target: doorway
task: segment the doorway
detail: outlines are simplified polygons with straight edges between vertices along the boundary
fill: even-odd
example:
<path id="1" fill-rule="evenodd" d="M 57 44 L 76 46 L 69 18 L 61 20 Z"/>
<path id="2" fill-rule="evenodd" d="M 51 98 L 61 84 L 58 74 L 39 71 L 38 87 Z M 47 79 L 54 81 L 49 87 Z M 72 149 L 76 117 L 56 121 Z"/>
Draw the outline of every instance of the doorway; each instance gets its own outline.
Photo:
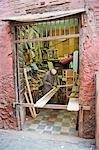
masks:
<path id="1" fill-rule="evenodd" d="M 17 23 L 14 25 L 15 33 L 15 37 L 14 41 L 16 50 L 16 61 L 17 85 L 18 101 L 21 105 L 20 110 L 20 115 L 21 127 L 27 129 L 31 130 L 32 125 L 32 130 L 39 129 L 43 132 L 44 128 L 44 132 L 48 131 L 52 133 L 54 132 L 60 133 L 63 129 L 63 133 L 70 133 L 70 129 L 76 134 L 77 116 L 78 112 L 68 112 L 66 109 L 70 98 L 79 98 L 79 29 L 80 15 L 74 15 L 69 17 L 46 21 L 26 23 Z M 29 85 L 34 105 L 41 98 L 44 96 L 43 83 L 46 72 L 51 70 L 53 67 L 57 72 L 57 85 L 61 85 L 61 87 L 50 99 L 46 108 L 36 108 L 37 118 L 33 119 L 31 116 L 31 112 L 30 107 L 25 107 L 21 104 L 27 103 L 27 99 L 25 93 L 26 91 L 29 102 L 30 100 L 27 89 L 26 81 L 24 73 L 24 68 L 26 68 L 26 72 Z M 67 89 L 65 86 L 66 84 L 70 85 Z M 41 124 L 45 121 L 46 124 Z M 50 104 L 50 108 L 48 107 Z"/>

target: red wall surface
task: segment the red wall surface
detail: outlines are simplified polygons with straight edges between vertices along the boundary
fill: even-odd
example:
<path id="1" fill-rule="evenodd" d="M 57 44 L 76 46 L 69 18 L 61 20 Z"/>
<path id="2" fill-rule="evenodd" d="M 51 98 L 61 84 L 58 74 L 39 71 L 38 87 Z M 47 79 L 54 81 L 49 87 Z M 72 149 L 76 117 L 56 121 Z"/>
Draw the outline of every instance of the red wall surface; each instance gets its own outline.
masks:
<path id="1" fill-rule="evenodd" d="M 99 44 L 98 46 L 99 40 L 98 42 L 99 24 L 99 9 L 97 4 L 99 3 L 98 0 L 85 0 L 87 2 L 85 3 L 84 4 L 84 0 L 57 0 L 58 1 L 52 0 L 20 0 L 14 0 L 10 2 L 7 0 L 2 0 L 4 1 L 0 1 L 0 17 L 19 15 L 30 13 L 35 13 L 40 12 L 40 13 L 48 11 L 63 10 L 67 10 L 81 8 L 86 7 L 87 13 L 87 19 L 86 25 L 83 26 L 81 30 L 81 34 L 82 36 L 80 46 L 81 46 L 80 53 L 80 85 L 81 83 L 80 92 L 80 103 L 83 104 L 87 104 L 91 106 L 91 110 L 89 111 L 85 111 L 84 114 L 84 119 L 83 130 L 81 134 L 80 132 L 80 136 L 88 138 L 92 137 L 93 138 L 95 134 L 95 96 L 94 98 L 95 92 L 95 71 L 99 71 L 99 56 L 98 52 Z M 0 128 L 15 128 L 17 123 L 16 124 L 16 119 L 14 113 L 15 109 L 12 109 L 12 104 L 15 99 L 14 78 L 13 73 L 14 75 L 13 64 L 13 57 L 12 53 L 13 51 L 12 44 L 12 39 L 10 25 L 11 24 L 0 21 Z"/>
<path id="2" fill-rule="evenodd" d="M 12 108 L 12 104 L 15 99 L 14 84 L 13 67 L 12 50 L 12 46 L 11 48 L 12 42 L 12 41 L 10 25 L 7 23 L 0 21 L 0 128 L 15 128 L 16 126 L 16 119 L 14 114 L 14 110 Z M 8 15 L 13 14 L 13 10 L 10 7 L 10 5 L 8 1 L 6 0 L 2 0 L 4 1 L 0 1 L 0 18 Z"/>
<path id="3" fill-rule="evenodd" d="M 82 133 L 80 133 L 80 136 L 82 136 L 86 138 L 93 138 L 95 134 L 95 100 L 96 102 L 95 95 L 95 72 L 98 71 L 99 71 L 99 34 L 99 21 L 98 23 L 99 17 L 99 2 L 98 0 L 94 1 L 90 0 L 86 2 L 87 20 L 86 24 L 82 29 L 82 41 L 81 46 L 82 44 L 82 49 L 80 53 L 80 85 L 81 83 L 80 90 L 80 103 L 82 104 L 91 106 L 90 111 L 84 111 L 84 120 Z"/>

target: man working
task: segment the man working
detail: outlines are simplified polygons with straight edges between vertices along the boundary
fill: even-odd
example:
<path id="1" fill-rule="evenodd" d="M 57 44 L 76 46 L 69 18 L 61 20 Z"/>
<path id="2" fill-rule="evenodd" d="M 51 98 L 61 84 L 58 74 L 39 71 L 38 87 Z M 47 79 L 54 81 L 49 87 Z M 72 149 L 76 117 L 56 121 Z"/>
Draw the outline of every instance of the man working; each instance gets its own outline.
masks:
<path id="1" fill-rule="evenodd" d="M 57 71 L 55 69 L 51 69 L 53 70 L 46 72 L 44 80 L 44 94 L 45 94 L 50 91 L 53 87 L 54 86 L 58 85 L 57 84 L 56 75 Z"/>

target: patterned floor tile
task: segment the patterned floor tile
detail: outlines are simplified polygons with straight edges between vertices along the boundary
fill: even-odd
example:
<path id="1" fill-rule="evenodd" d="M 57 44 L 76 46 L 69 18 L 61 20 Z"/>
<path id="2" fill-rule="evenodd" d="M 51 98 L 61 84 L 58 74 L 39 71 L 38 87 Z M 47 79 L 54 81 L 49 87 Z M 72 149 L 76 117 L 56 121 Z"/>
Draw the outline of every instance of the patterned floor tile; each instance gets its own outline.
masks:
<path id="1" fill-rule="evenodd" d="M 67 127 L 62 127 L 61 130 L 61 134 L 65 134 L 69 133 L 69 128 Z"/>
<path id="2" fill-rule="evenodd" d="M 57 118 L 57 122 L 62 122 L 62 118 Z"/>
<path id="3" fill-rule="evenodd" d="M 70 127 L 71 126 L 70 122 L 62 122 L 62 126 L 65 127 Z"/>
<path id="4" fill-rule="evenodd" d="M 52 132 L 47 130 L 44 130 L 43 133 L 50 134 L 52 134 Z"/>
<path id="5" fill-rule="evenodd" d="M 23 128 L 24 130 L 35 131 L 41 133 L 58 134 L 64 134 L 75 135 L 77 136 L 76 126 L 77 114 L 76 112 L 69 112 L 65 110 L 53 110 L 45 109 L 41 109 L 36 119 L 34 120 L 32 119 L 34 118 L 28 117 L 25 124 Z"/>
<path id="6" fill-rule="evenodd" d="M 39 124 L 40 122 L 40 120 L 35 120 L 31 122 L 34 124 Z"/>
<path id="7" fill-rule="evenodd" d="M 56 118 L 49 118 L 48 121 L 51 122 L 55 122 Z"/>
<path id="8" fill-rule="evenodd" d="M 38 124 L 33 124 L 28 127 L 31 129 L 36 129 L 38 126 Z"/>
<path id="9" fill-rule="evenodd" d="M 60 122 L 56 121 L 55 123 L 54 121 L 54 125 L 58 126 L 62 126 L 62 122 Z"/>
<path id="10" fill-rule="evenodd" d="M 53 127 L 52 125 L 47 125 L 44 130 L 45 131 L 52 131 Z"/>
<path id="11" fill-rule="evenodd" d="M 61 131 L 61 127 L 57 126 L 53 126 L 52 132 L 53 131 Z"/>
<path id="12" fill-rule="evenodd" d="M 38 124 L 40 124 L 44 125 L 42 124 L 47 125 L 47 122 L 49 121 L 43 120 Z"/>
<path id="13" fill-rule="evenodd" d="M 29 127 L 27 131 L 35 131 L 35 129 L 30 128 Z"/>
<path id="14" fill-rule="evenodd" d="M 46 126 L 47 125 L 38 125 L 37 129 L 41 129 L 44 130 Z"/>
<path id="15" fill-rule="evenodd" d="M 59 136 L 60 132 L 58 131 L 52 131 L 51 134 L 53 134 L 57 135 L 58 134 Z"/>

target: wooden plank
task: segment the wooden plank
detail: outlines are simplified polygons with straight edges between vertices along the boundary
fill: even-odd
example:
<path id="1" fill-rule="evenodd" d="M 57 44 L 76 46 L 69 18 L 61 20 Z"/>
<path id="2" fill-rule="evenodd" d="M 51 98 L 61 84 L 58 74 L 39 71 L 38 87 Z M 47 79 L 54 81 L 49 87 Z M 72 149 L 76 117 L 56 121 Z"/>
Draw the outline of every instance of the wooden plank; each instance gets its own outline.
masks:
<path id="1" fill-rule="evenodd" d="M 70 16 L 73 15 L 74 15 L 85 12 L 85 9 L 83 8 L 79 9 L 78 9 L 63 11 L 59 11 L 47 12 L 40 14 L 30 14 L 18 16 L 13 16 L 2 18 L 0 18 L 2 21 L 10 21 L 25 22 L 29 23 L 32 22 L 45 21 L 50 20 L 57 19 Z M 50 5 L 51 7 L 52 3 L 50 3 Z M 41 6 L 38 6 L 38 10 L 39 8 Z"/>
<path id="2" fill-rule="evenodd" d="M 38 72 L 45 73 L 47 72 L 44 70 L 43 70 L 38 69 Z"/>
<path id="3" fill-rule="evenodd" d="M 84 106 L 83 104 L 82 109 L 87 111 L 90 110 L 90 106 Z M 81 110 L 81 107 L 80 108 Z"/>
<path id="4" fill-rule="evenodd" d="M 27 77 L 26 67 L 25 69 L 24 67 L 24 72 L 26 83 L 26 84 L 28 91 L 31 103 L 33 104 L 33 106 L 34 118 L 36 117 L 36 113 L 34 105 L 32 96 L 29 84 Z"/>
<path id="5" fill-rule="evenodd" d="M 34 114 L 32 108 L 32 107 L 29 106 L 29 109 L 32 117 L 34 118 Z M 26 90 L 24 94 L 27 102 L 29 104 L 30 104 L 27 93 L 26 94 Z"/>
<path id="6" fill-rule="evenodd" d="M 58 85 L 56 86 L 60 88 L 67 87 L 72 87 L 74 85 L 72 84 L 67 84 L 63 85 Z"/>
<path id="7" fill-rule="evenodd" d="M 69 27 L 68 25 L 69 34 L 70 36 L 70 18 L 69 20 Z"/>
<path id="8" fill-rule="evenodd" d="M 65 106 L 67 107 L 67 105 L 61 105 L 55 104 L 47 104 L 42 108 L 48 108 L 57 109 L 60 108 L 61 110 L 62 106 L 65 110 Z M 34 107 L 34 104 L 28 103 L 18 103 L 14 102 L 14 105 L 22 105 L 24 107 Z M 90 110 L 90 106 L 87 106 L 83 105 L 82 108 L 79 104 L 79 109 L 83 108 L 81 109 L 86 110 Z M 55 107 L 54 108 L 54 106 L 55 106 Z M 57 107 L 58 107 L 59 108 L 57 108 Z"/>
<path id="9" fill-rule="evenodd" d="M 24 72 L 23 68 L 19 66 L 20 68 L 19 67 L 19 72 L 22 73 Z"/>
<path id="10" fill-rule="evenodd" d="M 39 54 L 39 60 L 41 64 L 42 62 L 42 54 L 40 46 L 40 41 L 38 41 L 38 46 L 39 50 L 38 48 Z"/>
<path id="11" fill-rule="evenodd" d="M 18 52 L 18 56 L 23 59 L 23 53 L 19 48 Z"/>
<path id="12" fill-rule="evenodd" d="M 23 58 L 18 56 L 19 62 L 23 63 L 24 62 Z"/>
<path id="13" fill-rule="evenodd" d="M 47 104 L 42 108 L 51 109 L 61 109 L 66 110 L 67 109 L 67 105 L 63 105 L 53 104 Z"/>
<path id="14" fill-rule="evenodd" d="M 64 36 L 66 34 L 66 30 L 65 19 L 64 20 Z"/>
<path id="15" fill-rule="evenodd" d="M 61 20 L 59 20 L 59 36 L 61 36 Z"/>
<path id="16" fill-rule="evenodd" d="M 56 24 L 57 24 L 55 20 L 55 30 L 54 28 L 55 32 L 55 36 L 57 36 Z"/>
<path id="17" fill-rule="evenodd" d="M 81 108 L 79 112 L 79 136 L 82 137 L 83 133 L 83 120 L 84 122 L 83 118 L 84 120 L 83 115 L 84 115 L 83 112 L 84 114 L 82 107 Z"/>
<path id="18" fill-rule="evenodd" d="M 46 104 L 51 98 L 52 97 L 53 97 L 55 93 L 59 90 L 59 87 L 55 88 L 54 88 L 51 90 L 41 98 L 36 102 L 37 103 L 33 105 L 36 107 L 43 108 Z"/>
<path id="19" fill-rule="evenodd" d="M 15 84 L 15 92 L 16 98 L 16 102 L 19 103 L 18 90 L 18 84 L 17 79 L 18 81 L 17 70 L 17 60 L 18 62 L 17 57 L 17 53 L 16 44 L 14 44 L 15 36 L 15 32 L 12 31 L 14 31 L 14 27 L 12 26 L 11 30 L 13 34 L 12 33 L 13 36 L 12 41 L 13 39 L 12 44 L 13 42 L 13 46 L 12 50 L 14 47 L 13 54 L 14 66 L 14 70 Z M 20 118 L 20 108 L 16 107 L 16 115 L 18 126 L 18 130 L 21 130 L 22 128 Z"/>
<path id="20" fill-rule="evenodd" d="M 67 105 L 63 105 L 53 104 L 47 104 L 42 108 L 47 109 L 61 109 L 66 110 L 67 109 Z M 29 108 L 33 107 L 33 104 L 29 103 L 21 103 L 18 105 L 22 105 L 24 107 L 29 107 Z M 38 107 L 37 106 L 37 108 L 38 108 Z"/>
<path id="21" fill-rule="evenodd" d="M 25 98 L 24 91 L 20 93 L 20 91 L 23 91 L 21 90 L 20 89 L 19 94 L 21 104 L 23 102 L 25 102 Z M 23 90 L 24 90 L 24 89 L 23 88 Z"/>
<path id="22" fill-rule="evenodd" d="M 67 110 L 70 111 L 79 111 L 79 105 L 78 98 L 70 98 L 68 103 Z"/>
<path id="23" fill-rule="evenodd" d="M 19 43 L 32 42 L 45 41 L 49 41 L 61 39 L 70 38 L 75 38 L 79 37 L 79 34 L 72 34 L 70 35 L 66 35 L 56 36 L 52 36 L 39 38 L 27 39 L 15 40 L 14 43 Z"/>

